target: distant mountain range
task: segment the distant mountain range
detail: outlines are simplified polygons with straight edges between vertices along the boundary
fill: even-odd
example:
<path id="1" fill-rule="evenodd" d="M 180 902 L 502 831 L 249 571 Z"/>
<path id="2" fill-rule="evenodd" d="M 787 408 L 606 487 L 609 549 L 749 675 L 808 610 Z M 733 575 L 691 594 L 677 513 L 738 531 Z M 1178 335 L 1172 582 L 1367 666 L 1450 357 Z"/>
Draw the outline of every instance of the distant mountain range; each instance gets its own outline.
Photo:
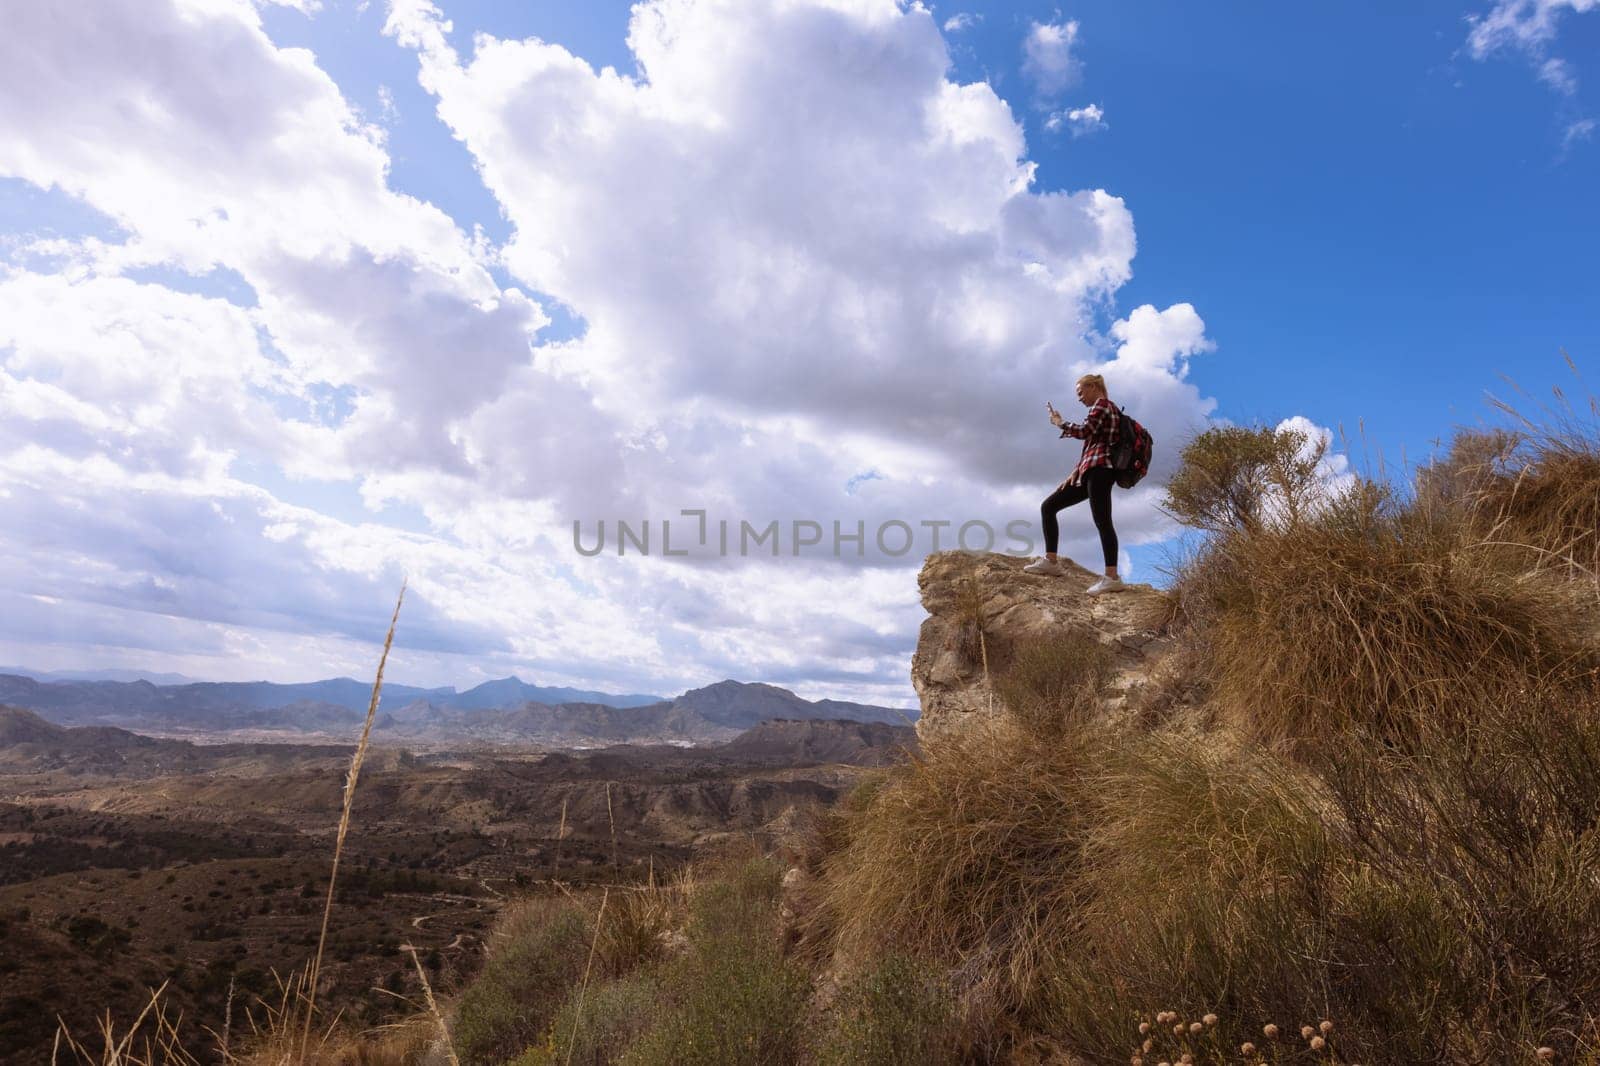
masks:
<path id="1" fill-rule="evenodd" d="M 745 730 L 771 719 L 833 720 L 905 725 L 914 712 L 832 700 L 810 701 L 773 685 L 724 681 L 669 699 L 639 695 L 618 695 L 532 685 L 514 677 L 487 682 L 465 692 L 385 684 L 375 731 L 380 741 L 420 744 L 468 743 L 585 746 L 625 743 L 701 743 L 727 741 Z M 0 674 L 0 703 L 32 710 L 58 726 L 104 726 L 171 734 L 288 734 L 284 740 L 349 738 L 361 726 L 371 693 L 370 685 L 348 677 L 298 684 L 251 682 L 156 684 L 146 681 L 43 681 L 23 675 Z"/>
<path id="2" fill-rule="evenodd" d="M 348 758 L 352 745 L 265 744 L 261 743 L 196 744 L 186 740 L 153 738 L 110 726 L 61 727 L 28 710 L 0 704 L 0 773 L 53 773 L 121 777 L 144 777 L 225 771 L 231 774 L 272 774 L 322 758 L 337 763 Z M 600 752 L 547 755 L 546 769 L 560 776 L 562 766 L 604 770 L 610 764 L 617 772 L 646 770 L 672 778 L 675 770 L 704 767 L 706 757 L 732 766 L 887 765 L 917 746 L 915 732 L 908 726 L 840 720 L 772 720 L 735 734 L 728 742 L 687 749 L 681 746 L 609 745 Z M 379 752 L 370 768 L 392 770 L 418 765 L 417 759 L 404 749 Z"/>
<path id="3" fill-rule="evenodd" d="M 290 684 L 266 682 L 200 682 L 174 675 L 131 675 L 123 671 L 102 671 L 101 676 L 50 674 L 24 670 L 0 669 L 0 702 L 7 699 L 6 681 L 35 681 L 51 685 L 78 684 L 109 686 L 104 690 L 127 696 L 130 689 L 115 686 L 141 686 L 162 691 L 161 699 L 180 702 L 227 703 L 262 708 L 276 708 L 303 701 L 325 703 L 364 712 L 371 695 L 371 682 L 345 678 Z M 452 687 L 423 688 L 387 683 L 383 690 L 385 701 L 424 699 L 461 708 L 501 707 L 524 701 L 556 703 L 569 702 L 593 702 L 622 707 L 639 706 L 662 701 L 662 696 L 642 694 L 616 694 L 562 687 L 546 687 L 529 684 L 513 676 L 485 682 L 462 693 Z"/>
<path id="4" fill-rule="evenodd" d="M 146 680 L 159 685 L 164 684 L 171 685 L 191 683 L 198 680 L 182 674 L 122 669 L 111 669 L 72 671 L 45 671 L 17 666 L 0 665 L 0 675 L 8 674 L 29 677 L 43 681 L 81 680 L 98 681 L 129 681 Z"/>

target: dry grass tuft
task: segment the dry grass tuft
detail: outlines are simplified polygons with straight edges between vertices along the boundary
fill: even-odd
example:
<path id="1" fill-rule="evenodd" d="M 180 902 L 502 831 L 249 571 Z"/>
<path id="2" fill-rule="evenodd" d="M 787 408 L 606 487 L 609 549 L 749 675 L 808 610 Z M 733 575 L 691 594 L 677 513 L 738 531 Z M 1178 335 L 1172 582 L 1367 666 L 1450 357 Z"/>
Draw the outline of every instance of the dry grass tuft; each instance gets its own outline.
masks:
<path id="1" fill-rule="evenodd" d="M 437 1027 L 439 1039 L 450 1066 L 459 1066 L 459 1060 L 455 1052 L 447 1024 L 439 1008 L 419 955 L 414 947 L 408 944 L 404 947 L 411 956 L 424 996 L 429 1015 Z"/>
<path id="2" fill-rule="evenodd" d="M 1077 924 L 1085 898 L 1081 874 L 1091 770 L 1104 747 L 1091 730 L 1064 728 L 1054 744 L 1042 744 L 1017 721 L 1004 717 L 927 743 L 921 759 L 895 772 L 872 792 L 870 801 L 845 814 L 847 842 L 822 865 L 823 924 L 831 930 L 841 959 L 868 959 L 891 949 L 957 968 L 957 991 L 975 1015 L 1012 1012 L 1027 1001 Z"/>
<path id="3" fill-rule="evenodd" d="M 1003 669 L 993 681 L 994 689 L 1008 713 L 1028 731 L 1047 743 L 1094 714 L 1099 706 L 1101 690 L 1113 671 L 1113 656 L 1109 648 L 1087 634 L 1077 639 L 1040 636 L 1011 646 Z"/>
<path id="4" fill-rule="evenodd" d="M 992 682 L 993 670 L 1003 665 L 1006 649 L 988 630 L 988 620 L 985 609 L 985 591 L 978 575 L 973 572 L 965 577 L 957 591 L 957 605 L 961 621 L 953 636 L 954 650 L 959 660 L 967 667 L 980 669 L 986 686 Z M 991 689 L 991 710 L 994 697 Z"/>
<path id="5" fill-rule="evenodd" d="M 166 1003 L 162 999 L 168 983 L 164 983 L 151 992 L 150 1001 L 125 1031 L 119 1034 L 109 1012 L 99 1020 L 98 1042 L 80 1043 L 63 1022 L 59 1021 L 51 1057 L 52 1064 L 61 1061 L 63 1054 L 82 1066 L 199 1066 L 198 1060 L 185 1049 L 183 1039 L 177 1027 L 182 1020 L 169 1017 Z"/>
<path id="6" fill-rule="evenodd" d="M 1217 699 L 1233 713 L 1236 724 L 1264 736 L 1316 742 L 1356 731 L 1398 740 L 1415 734 L 1419 723 L 1465 709 L 1513 699 L 1531 683 L 1572 683 L 1592 675 L 1600 661 L 1585 618 L 1594 608 L 1571 582 L 1532 566 L 1519 551 L 1489 542 L 1447 509 L 1401 504 L 1380 487 L 1364 482 L 1295 526 L 1221 534 L 1182 578 L 1190 638 L 1210 656 Z"/>
<path id="7" fill-rule="evenodd" d="M 1561 566 L 1600 589 L 1600 398 L 1592 396 L 1580 408 L 1557 389 L 1554 403 L 1529 417 L 1510 404 L 1496 401 L 1496 407 L 1512 422 L 1512 428 L 1458 432 L 1446 456 L 1419 472 L 1419 491 L 1456 505 L 1486 539 L 1522 544 L 1538 553 L 1540 564 Z M 1576 379 L 1578 370 L 1569 357 L 1568 364 Z"/>

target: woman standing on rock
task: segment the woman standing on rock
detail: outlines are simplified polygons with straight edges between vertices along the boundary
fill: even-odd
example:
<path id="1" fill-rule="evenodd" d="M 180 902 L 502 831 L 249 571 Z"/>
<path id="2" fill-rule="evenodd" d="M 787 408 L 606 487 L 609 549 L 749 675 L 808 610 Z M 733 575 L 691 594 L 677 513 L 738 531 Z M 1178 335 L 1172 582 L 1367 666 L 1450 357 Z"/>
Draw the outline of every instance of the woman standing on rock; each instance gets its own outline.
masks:
<path id="1" fill-rule="evenodd" d="M 1062 438 L 1073 437 L 1083 440 L 1082 455 L 1073 471 L 1040 506 L 1046 551 L 1044 558 L 1024 567 L 1026 573 L 1054 575 L 1065 573 L 1058 561 L 1059 525 L 1056 517 L 1061 510 L 1088 499 L 1103 551 L 1105 576 L 1086 589 L 1090 596 L 1124 589 L 1118 573 L 1118 539 L 1113 525 L 1111 496 L 1115 478 L 1112 455 L 1119 421 L 1119 410 L 1110 402 L 1102 375 L 1086 374 L 1077 381 L 1076 396 L 1089 410 L 1082 424 L 1070 423 L 1047 401 L 1051 424 L 1060 428 Z"/>

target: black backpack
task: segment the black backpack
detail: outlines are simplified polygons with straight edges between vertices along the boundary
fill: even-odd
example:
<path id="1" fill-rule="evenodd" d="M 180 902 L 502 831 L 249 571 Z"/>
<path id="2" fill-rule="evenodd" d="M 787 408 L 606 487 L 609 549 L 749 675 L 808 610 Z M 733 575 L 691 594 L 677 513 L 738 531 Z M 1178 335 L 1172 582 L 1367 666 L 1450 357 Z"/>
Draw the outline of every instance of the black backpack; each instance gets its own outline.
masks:
<path id="1" fill-rule="evenodd" d="M 1153 453 L 1153 439 L 1145 427 L 1119 407 L 1117 432 L 1111 455 L 1116 484 L 1125 489 L 1132 488 L 1148 473 Z"/>

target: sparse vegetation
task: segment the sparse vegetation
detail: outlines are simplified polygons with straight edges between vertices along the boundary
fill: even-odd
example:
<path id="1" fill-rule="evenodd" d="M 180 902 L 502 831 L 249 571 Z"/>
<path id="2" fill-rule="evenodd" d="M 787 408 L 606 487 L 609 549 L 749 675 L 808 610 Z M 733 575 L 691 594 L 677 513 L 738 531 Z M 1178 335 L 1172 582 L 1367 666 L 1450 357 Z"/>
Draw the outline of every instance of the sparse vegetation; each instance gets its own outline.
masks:
<path id="1" fill-rule="evenodd" d="M 779 1066 L 799 1061 L 803 1039 L 802 1021 L 810 989 L 806 973 L 782 955 L 777 920 L 780 866 L 759 857 L 733 865 L 723 876 L 696 884 L 690 894 L 686 949 L 663 965 L 658 983 L 665 1000 L 657 1023 L 617 1061 L 632 1066 L 714 1066 L 738 1064 Z"/>
<path id="2" fill-rule="evenodd" d="M 605 982 L 590 990 L 580 1006 L 576 998 L 569 999 L 550 1025 L 544 1041 L 531 1047 L 514 1061 L 515 1066 L 564 1066 L 569 1062 L 583 1066 L 600 1066 L 617 1061 L 655 1022 L 660 1000 L 660 989 L 653 974 L 635 973 Z"/>

